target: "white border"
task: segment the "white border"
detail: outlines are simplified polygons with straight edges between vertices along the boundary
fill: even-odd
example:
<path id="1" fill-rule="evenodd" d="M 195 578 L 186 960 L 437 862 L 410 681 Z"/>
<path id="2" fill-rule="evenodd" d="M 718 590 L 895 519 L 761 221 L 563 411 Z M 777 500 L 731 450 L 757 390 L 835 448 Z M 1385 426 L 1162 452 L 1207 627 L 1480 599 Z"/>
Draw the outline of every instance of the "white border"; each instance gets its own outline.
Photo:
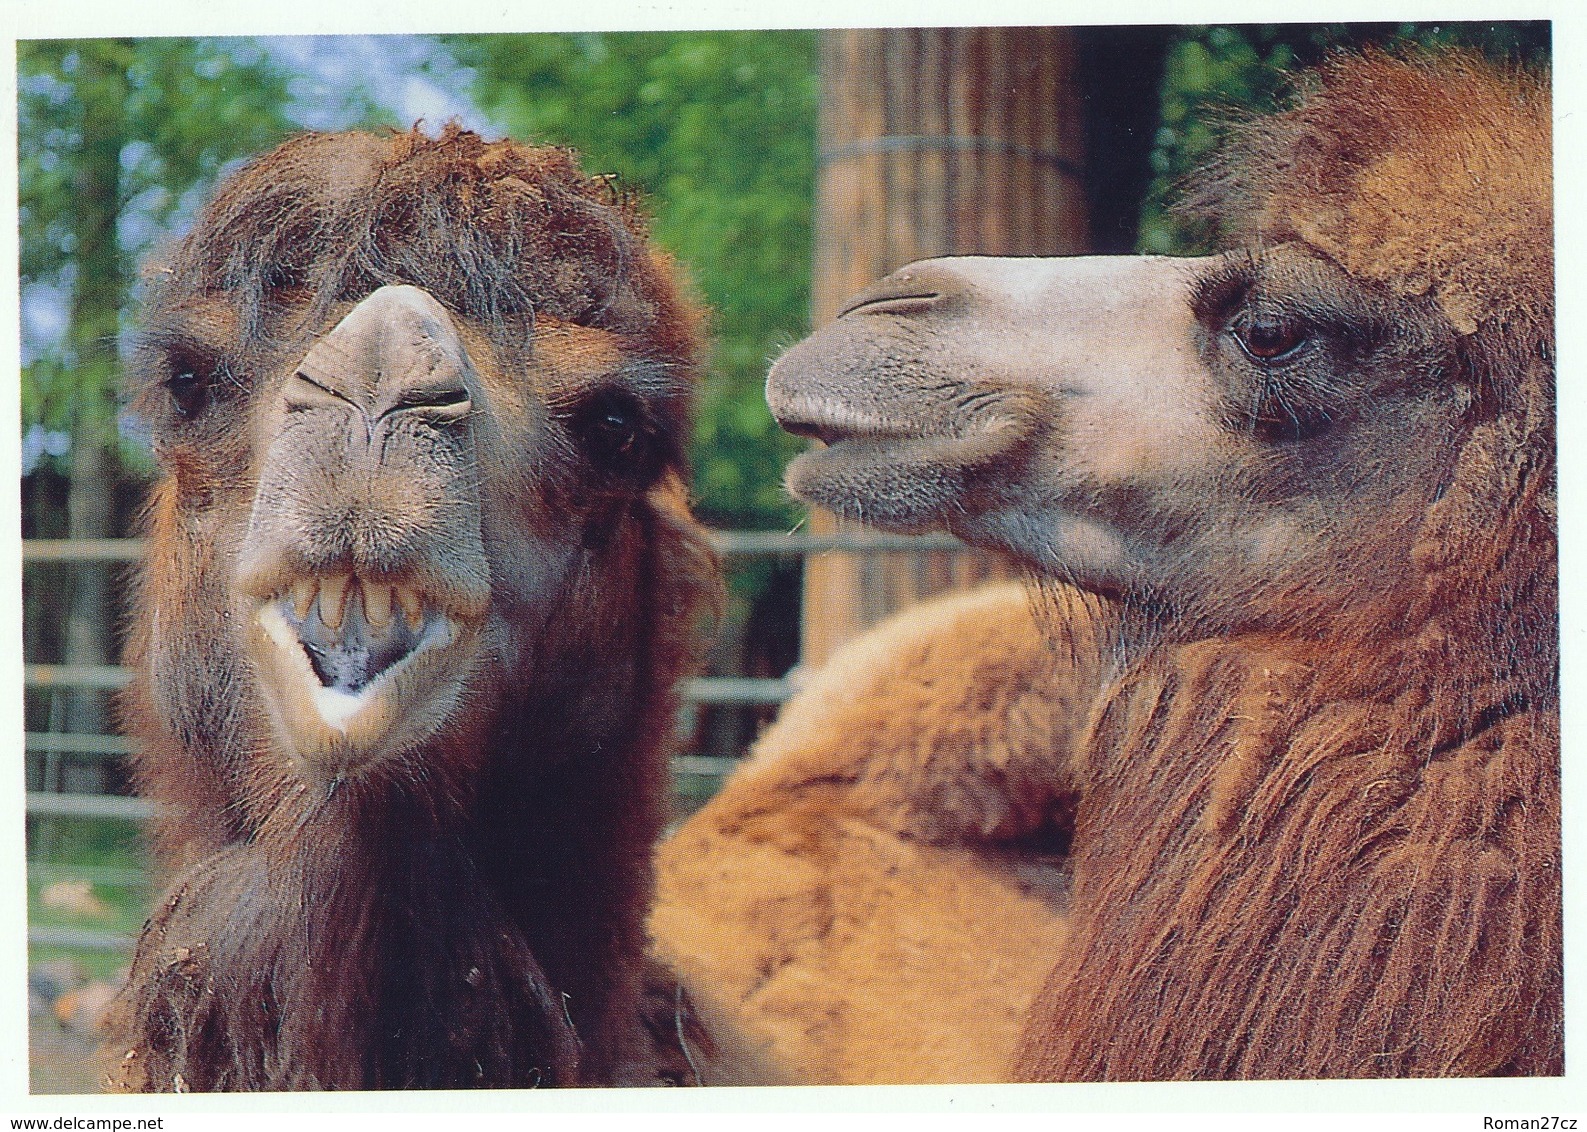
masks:
<path id="1" fill-rule="evenodd" d="M 1164 1128 L 1163 1113 L 1216 1114 L 1219 1127 L 1269 1127 L 1278 1112 L 1285 1127 L 1484 1128 L 1482 1116 L 1575 1116 L 1587 1122 L 1587 1000 L 1583 1000 L 1583 810 L 1584 710 L 1579 701 L 1587 617 L 1581 603 L 1583 461 L 1572 452 L 1575 438 L 1584 437 L 1582 266 L 1587 263 L 1587 233 L 1578 217 L 1584 193 L 1583 14 L 1564 3 L 1497 4 L 1433 3 L 1311 3 L 1282 8 L 1249 0 L 1171 3 L 1117 0 L 1104 7 L 1067 0 L 807 0 L 797 7 L 730 0 L 586 0 L 573 6 L 515 0 L 342 0 L 8 0 L 0 25 L 8 41 L 0 61 L 0 185 L 12 223 L 0 226 L 0 358 L 0 422 L 18 421 L 15 38 L 225 34 L 259 35 L 1047 24 L 1536 19 L 1554 20 L 1562 575 L 1567 949 L 1567 1048 L 1573 1072 L 1561 1080 L 1368 1082 L 669 1090 L 170 1097 L 32 1097 L 27 1094 L 25 971 L 25 888 L 20 867 L 0 869 L 0 994 L 0 1122 L 12 1117 L 166 1117 L 165 1129 L 278 1127 L 283 1116 L 311 1130 L 377 1117 L 382 1128 L 427 1128 L 455 1116 L 471 1128 L 523 1127 L 523 1113 L 544 1113 L 559 1126 L 608 1114 L 641 1114 L 683 1127 L 742 1126 L 741 1112 L 783 1126 L 818 1113 L 850 1123 L 880 1112 L 910 1112 L 911 1123 L 957 1115 L 999 1113 L 1019 1124 Z M 0 493 L 0 578 L 0 641 L 0 685 L 13 755 L 0 779 L 2 859 L 22 863 L 20 550 L 18 498 L 14 487 Z M 0 468 L 19 469 L 18 428 L 0 423 Z"/>

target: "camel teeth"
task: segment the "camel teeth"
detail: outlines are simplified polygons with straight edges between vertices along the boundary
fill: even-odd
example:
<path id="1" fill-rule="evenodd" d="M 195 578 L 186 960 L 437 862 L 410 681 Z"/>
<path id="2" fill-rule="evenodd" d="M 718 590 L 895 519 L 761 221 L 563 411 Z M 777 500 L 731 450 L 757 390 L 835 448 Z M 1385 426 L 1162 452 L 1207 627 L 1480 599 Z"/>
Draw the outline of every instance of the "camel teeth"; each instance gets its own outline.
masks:
<path id="1" fill-rule="evenodd" d="M 348 592 L 353 579 L 351 575 L 344 575 L 337 577 L 326 577 L 320 581 L 320 617 L 325 626 L 334 631 L 341 628 L 345 612 Z"/>
<path id="2" fill-rule="evenodd" d="M 293 607 L 299 620 L 306 619 L 318 594 L 319 588 L 317 580 L 304 577 L 294 582 L 290 590 L 290 596 Z"/>
<path id="3" fill-rule="evenodd" d="M 383 631 L 391 621 L 393 600 L 392 586 L 362 580 L 360 584 L 363 596 L 366 622 L 377 631 Z"/>
<path id="4" fill-rule="evenodd" d="M 423 601 L 418 591 L 410 587 L 398 586 L 395 590 L 395 595 L 400 604 L 406 619 L 411 629 L 417 631 L 423 623 Z"/>

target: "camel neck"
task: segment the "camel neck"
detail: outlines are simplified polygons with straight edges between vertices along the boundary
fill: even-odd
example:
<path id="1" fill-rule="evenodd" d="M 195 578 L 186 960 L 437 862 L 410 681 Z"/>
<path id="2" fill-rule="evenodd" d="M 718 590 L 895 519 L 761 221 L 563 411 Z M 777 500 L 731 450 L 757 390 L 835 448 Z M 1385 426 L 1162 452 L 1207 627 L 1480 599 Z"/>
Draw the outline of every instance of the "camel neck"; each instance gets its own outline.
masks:
<path id="1" fill-rule="evenodd" d="M 523 934 L 473 863 L 474 855 L 452 833 L 411 829 L 386 841 L 321 838 L 310 821 L 292 845 L 236 844 L 178 876 L 141 944 L 132 981 L 140 1014 L 158 1009 L 181 1030 L 180 1040 L 137 1050 L 143 1088 L 204 1090 L 525 1087 L 570 1082 L 576 1078 L 576 1039 Z"/>

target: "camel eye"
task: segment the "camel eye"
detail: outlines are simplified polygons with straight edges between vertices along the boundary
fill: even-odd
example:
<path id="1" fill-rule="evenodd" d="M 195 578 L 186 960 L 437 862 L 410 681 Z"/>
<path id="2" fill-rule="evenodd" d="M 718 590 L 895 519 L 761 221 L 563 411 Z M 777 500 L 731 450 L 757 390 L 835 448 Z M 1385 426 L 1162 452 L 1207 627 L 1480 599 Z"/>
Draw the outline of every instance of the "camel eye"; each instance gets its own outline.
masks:
<path id="1" fill-rule="evenodd" d="M 631 450 L 637 437 L 636 427 L 628 414 L 620 410 L 608 410 L 600 415 L 595 425 L 601 436 L 603 444 L 612 452 L 621 453 Z"/>
<path id="2" fill-rule="evenodd" d="M 1284 361 L 1300 353 L 1311 342 L 1304 326 L 1294 320 L 1271 316 L 1256 316 L 1243 324 L 1232 327 L 1230 333 L 1245 354 L 1257 362 L 1268 363 Z"/>
<path id="3" fill-rule="evenodd" d="M 647 438 L 643 408 L 633 396 L 625 391 L 611 390 L 597 395 L 574 414 L 572 421 L 590 456 L 596 463 L 614 467 L 626 467 L 640 461 L 645 451 Z"/>
<path id="4" fill-rule="evenodd" d="M 220 367 L 215 363 L 178 355 L 171 358 L 171 372 L 164 382 L 175 413 L 184 420 L 193 420 L 203 412 L 209 401 L 211 384 Z"/>

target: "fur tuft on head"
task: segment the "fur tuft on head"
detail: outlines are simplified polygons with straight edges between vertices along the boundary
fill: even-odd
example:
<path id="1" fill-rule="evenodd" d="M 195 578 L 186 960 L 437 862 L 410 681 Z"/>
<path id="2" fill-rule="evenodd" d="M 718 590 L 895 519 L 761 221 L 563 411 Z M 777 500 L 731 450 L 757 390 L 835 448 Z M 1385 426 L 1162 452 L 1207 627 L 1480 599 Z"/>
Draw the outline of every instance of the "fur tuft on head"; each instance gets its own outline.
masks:
<path id="1" fill-rule="evenodd" d="M 659 361 L 692 364 L 698 319 L 675 292 L 670 266 L 646 247 L 646 226 L 635 206 L 604 177 L 584 175 L 569 149 L 495 142 L 450 124 L 438 139 L 421 134 L 303 134 L 254 161 L 224 185 L 157 286 L 157 300 L 175 289 L 232 295 L 250 329 L 276 292 L 309 292 L 322 306 L 365 295 L 381 285 L 398 282 L 421 286 L 462 317 L 490 325 L 542 315 L 643 340 Z"/>
<path id="2" fill-rule="evenodd" d="M 1553 255 L 1551 166 L 1537 157 L 1551 151 L 1550 95 L 1547 78 L 1504 70 L 1470 54 L 1399 58 L 1379 52 L 1334 60 L 1318 69 L 1292 110 L 1237 126 L 1223 156 L 1196 185 L 1186 208 L 1211 216 L 1227 236 L 1244 244 L 1301 240 L 1358 278 L 1378 282 L 1403 295 L 1431 295 L 1457 331 L 1465 336 L 1487 328 L 1533 347 L 1552 336 Z"/>

